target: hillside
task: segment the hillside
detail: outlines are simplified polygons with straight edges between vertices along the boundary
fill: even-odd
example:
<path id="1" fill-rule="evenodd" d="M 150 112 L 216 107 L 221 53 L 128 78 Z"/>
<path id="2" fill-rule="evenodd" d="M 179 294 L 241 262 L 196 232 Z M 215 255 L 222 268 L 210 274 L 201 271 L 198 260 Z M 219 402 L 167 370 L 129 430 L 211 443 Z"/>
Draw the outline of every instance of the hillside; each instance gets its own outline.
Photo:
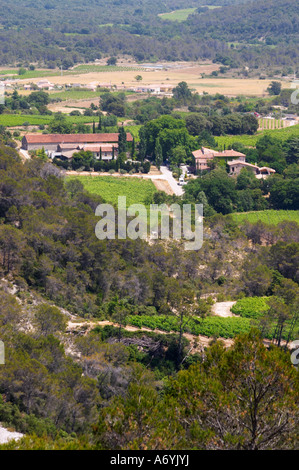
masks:
<path id="1" fill-rule="evenodd" d="M 298 37 L 298 14 L 295 4 L 292 0 L 262 3 L 252 2 L 243 5 L 243 1 L 231 0 L 211 0 L 209 5 L 222 7 L 214 9 L 200 8 L 207 2 L 190 0 L 186 3 L 181 0 L 164 2 L 144 0 L 117 0 L 108 4 L 101 0 L 95 0 L 91 2 L 75 0 L 62 3 L 56 0 L 32 2 L 25 0 L 16 3 L 9 0 L 2 9 L 0 40 L 5 45 L 0 52 L 0 65 L 33 62 L 52 67 L 61 66 L 66 69 L 79 62 L 92 61 L 106 55 L 130 54 L 139 61 L 212 59 L 220 62 L 226 56 L 226 65 L 250 65 L 254 66 L 271 65 L 293 66 L 298 56 L 296 44 Z M 199 10 L 180 23 L 176 21 L 165 21 L 159 14 L 187 8 L 199 8 Z M 231 47 L 232 42 L 236 43 L 236 47 Z M 17 14 L 21 7 L 22 15 Z"/>
<path id="2" fill-rule="evenodd" d="M 218 215 L 206 221 L 204 249 L 187 253 L 176 243 L 148 243 L 143 240 L 97 240 L 93 231 L 98 218 L 93 213 L 105 194 L 90 195 L 79 182 L 66 181 L 55 166 L 38 158 L 21 163 L 16 151 L 4 145 L 0 145 L 0 272 L 0 336 L 5 346 L 5 364 L 0 365 L 0 421 L 2 426 L 26 435 L 15 443 L 1 445 L 1 449 L 29 449 L 154 450 L 295 449 L 298 420 L 298 375 L 290 360 L 289 352 L 277 347 L 297 337 L 296 314 L 298 247 L 295 223 L 283 221 L 276 226 L 254 225 L 239 226 L 229 218 Z M 212 310 L 213 299 L 228 296 L 237 299 L 247 295 L 247 300 L 232 302 L 239 316 L 214 316 Z M 250 404 L 257 387 L 264 391 L 252 418 Z M 255 438 L 254 424 L 258 420 L 262 440 Z M 275 341 L 278 346 L 265 347 L 264 338 Z M 228 426 L 228 436 L 223 439 L 222 426 Z M 227 340 L 215 343 L 215 339 L 223 337 Z M 226 417 L 233 407 L 231 421 Z M 265 239 L 273 240 L 263 247 Z M 241 393 L 245 401 L 237 400 Z M 277 410 L 273 419 L 273 405 Z M 190 423 L 190 409 L 194 410 Z"/>

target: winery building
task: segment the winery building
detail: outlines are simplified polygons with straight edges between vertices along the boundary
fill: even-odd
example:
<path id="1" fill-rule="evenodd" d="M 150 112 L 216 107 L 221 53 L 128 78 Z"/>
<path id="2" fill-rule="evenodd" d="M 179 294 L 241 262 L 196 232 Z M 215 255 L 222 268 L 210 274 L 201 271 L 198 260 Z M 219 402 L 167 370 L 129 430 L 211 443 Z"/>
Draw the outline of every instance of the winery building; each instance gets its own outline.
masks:
<path id="1" fill-rule="evenodd" d="M 92 145 L 99 147 L 103 144 L 113 147 L 113 144 L 118 144 L 119 134 L 117 133 L 99 133 L 95 134 L 28 134 L 23 137 L 22 142 L 22 149 L 29 151 L 36 150 L 44 148 L 47 153 L 50 154 L 58 151 L 58 145 L 61 148 L 76 149 Z M 131 134 L 127 132 L 127 142 L 132 142 L 133 138 Z"/>

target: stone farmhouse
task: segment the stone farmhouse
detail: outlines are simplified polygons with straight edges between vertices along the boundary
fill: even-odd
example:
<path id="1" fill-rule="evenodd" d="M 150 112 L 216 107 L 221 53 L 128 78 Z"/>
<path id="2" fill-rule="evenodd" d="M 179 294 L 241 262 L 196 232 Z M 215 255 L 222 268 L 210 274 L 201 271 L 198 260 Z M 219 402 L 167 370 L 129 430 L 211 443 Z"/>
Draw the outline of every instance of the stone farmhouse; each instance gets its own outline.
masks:
<path id="1" fill-rule="evenodd" d="M 93 152 L 95 158 L 100 158 L 100 155 L 103 160 L 110 160 L 117 157 L 118 153 L 118 143 L 119 133 L 99 133 L 97 134 L 28 134 L 23 137 L 22 142 L 22 148 L 27 151 L 36 150 L 44 148 L 44 149 L 50 158 L 58 157 L 64 159 L 71 159 L 74 153 L 81 150 Z M 133 138 L 131 134 L 127 132 L 127 142 L 132 142 Z"/>
<path id="2" fill-rule="evenodd" d="M 202 148 L 193 152 L 193 155 L 195 159 L 196 169 L 199 170 L 209 170 L 210 168 L 208 162 L 212 161 L 215 158 L 223 160 L 226 162 L 233 159 L 237 159 L 245 162 L 245 158 L 246 158 L 245 154 L 232 150 L 228 150 L 220 152 L 210 149 L 203 147 Z"/>
<path id="3" fill-rule="evenodd" d="M 239 161 L 241 160 L 234 160 L 227 162 L 227 163 L 229 167 L 229 175 L 238 175 L 243 168 L 246 168 L 251 171 L 255 174 L 256 178 L 261 179 L 265 178 L 270 175 L 276 172 L 275 171 L 275 170 L 271 168 L 267 167 L 259 167 L 256 165 L 245 162 Z"/>
<path id="4" fill-rule="evenodd" d="M 225 150 L 220 152 L 210 149 L 202 147 L 202 148 L 193 152 L 193 155 L 195 159 L 196 170 L 202 171 L 205 170 L 210 170 L 209 162 L 213 160 L 224 161 L 228 165 L 229 169 L 229 175 L 233 176 L 239 174 L 242 168 L 246 168 L 254 173 L 257 178 L 264 178 L 276 172 L 274 169 L 266 167 L 261 168 L 256 165 L 251 164 L 246 162 L 246 155 L 240 152 L 233 150 Z"/>

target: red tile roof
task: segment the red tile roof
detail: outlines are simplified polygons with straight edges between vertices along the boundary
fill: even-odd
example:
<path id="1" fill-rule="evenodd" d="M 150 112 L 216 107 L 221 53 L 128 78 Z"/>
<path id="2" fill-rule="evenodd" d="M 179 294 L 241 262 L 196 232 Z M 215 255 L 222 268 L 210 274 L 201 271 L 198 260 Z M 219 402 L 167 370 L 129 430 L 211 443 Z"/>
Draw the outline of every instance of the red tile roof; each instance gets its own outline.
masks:
<path id="1" fill-rule="evenodd" d="M 219 157 L 245 157 L 245 154 L 238 152 L 234 150 L 225 150 L 221 152 L 219 152 L 214 156 Z"/>
<path id="2" fill-rule="evenodd" d="M 245 154 L 232 150 L 227 150 L 219 152 L 218 152 L 214 150 L 202 147 L 202 148 L 193 152 L 192 153 L 196 160 L 200 160 L 205 159 L 205 160 L 214 158 L 215 157 L 245 157 Z"/>
<path id="3" fill-rule="evenodd" d="M 109 143 L 118 142 L 119 133 L 105 133 L 101 134 L 99 133 L 97 134 L 28 134 L 24 136 L 28 144 L 55 144 L 78 143 Z M 127 141 L 132 143 L 133 139 L 131 134 L 127 132 Z"/>
<path id="4" fill-rule="evenodd" d="M 117 153 L 118 148 L 118 144 L 113 145 L 101 144 L 98 145 L 85 145 L 83 148 L 84 151 L 100 152 L 100 150 L 101 148 L 103 152 L 112 152 L 113 148 L 114 148 Z"/>

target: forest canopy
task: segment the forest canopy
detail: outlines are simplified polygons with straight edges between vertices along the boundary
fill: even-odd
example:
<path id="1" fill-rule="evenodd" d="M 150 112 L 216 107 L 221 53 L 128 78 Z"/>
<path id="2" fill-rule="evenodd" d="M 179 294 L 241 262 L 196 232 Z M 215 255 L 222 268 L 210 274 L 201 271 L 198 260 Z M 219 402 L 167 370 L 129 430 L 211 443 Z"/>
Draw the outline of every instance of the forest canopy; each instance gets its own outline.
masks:
<path id="1" fill-rule="evenodd" d="M 168 0 L 164 2 L 144 0 L 132 1 L 117 0 L 109 3 L 99 0 L 87 2 L 78 0 L 62 2 L 40 0 L 34 3 L 24 0 L 17 2 L 1 0 L 0 4 L 2 13 L 0 35 L 1 42 L 4 46 L 0 54 L 0 64 L 4 65 L 31 62 L 38 62 L 42 65 L 54 67 L 63 64 L 71 66 L 79 62 L 90 62 L 104 55 L 130 54 L 138 61 L 211 59 L 231 66 L 248 65 L 258 67 L 277 65 L 286 66 L 294 66 L 298 60 L 298 13 L 295 2 L 291 0 L 247 3 L 235 0 L 210 1 L 210 5 L 222 8 L 198 10 L 181 22 L 165 21 L 158 14 L 188 7 L 195 8 L 205 4 L 205 0 L 199 2 L 178 0 L 174 3 Z M 231 46 L 232 42 L 240 45 Z M 18 14 L 21 8 L 22 15 Z"/>

